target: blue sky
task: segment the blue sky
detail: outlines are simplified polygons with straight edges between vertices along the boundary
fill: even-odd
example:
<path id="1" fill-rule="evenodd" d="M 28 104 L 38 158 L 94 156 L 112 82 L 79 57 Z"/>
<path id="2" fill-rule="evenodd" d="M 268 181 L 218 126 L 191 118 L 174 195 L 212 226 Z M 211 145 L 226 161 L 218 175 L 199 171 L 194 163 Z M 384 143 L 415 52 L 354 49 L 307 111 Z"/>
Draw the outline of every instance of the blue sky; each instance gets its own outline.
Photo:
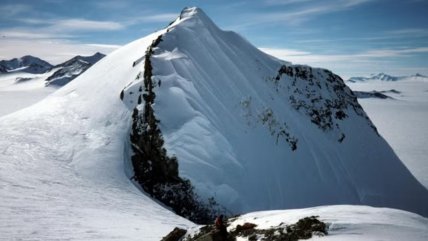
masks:
<path id="1" fill-rule="evenodd" d="M 0 59 L 7 59 L 27 54 L 39 56 L 53 63 L 58 63 L 76 54 L 91 54 L 96 51 L 107 53 L 122 45 L 144 36 L 165 26 L 177 16 L 184 6 L 197 6 L 203 9 L 221 28 L 238 32 L 259 48 L 278 57 L 296 63 L 328 68 L 345 78 L 383 72 L 398 75 L 420 73 L 428 75 L 428 0 L 286 0 L 233 1 L 227 0 L 208 1 L 152 0 L 71 0 L 0 0 Z"/>

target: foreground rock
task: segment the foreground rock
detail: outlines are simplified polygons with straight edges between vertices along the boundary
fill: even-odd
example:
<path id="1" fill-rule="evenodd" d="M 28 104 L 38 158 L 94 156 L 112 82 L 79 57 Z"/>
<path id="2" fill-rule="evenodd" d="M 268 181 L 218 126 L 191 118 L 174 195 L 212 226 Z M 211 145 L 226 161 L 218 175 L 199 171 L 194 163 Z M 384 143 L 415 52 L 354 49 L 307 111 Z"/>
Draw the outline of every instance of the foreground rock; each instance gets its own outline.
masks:
<path id="1" fill-rule="evenodd" d="M 285 240 L 290 241 L 296 241 L 302 239 L 311 239 L 314 235 L 319 236 L 323 236 L 328 234 L 328 225 L 325 223 L 319 220 L 317 216 L 311 216 L 300 219 L 296 224 L 287 225 L 281 222 L 278 226 L 273 226 L 269 228 L 257 228 L 257 224 L 247 222 L 242 225 L 238 225 L 234 228 L 229 227 L 229 231 L 227 237 L 225 237 L 212 225 L 207 225 L 200 227 L 198 231 L 192 234 L 187 234 L 182 241 L 234 241 L 238 238 L 243 238 L 252 241 L 264 240 L 275 241 L 281 241 Z M 162 239 L 161 241 L 177 241 L 185 235 L 187 231 L 177 228 L 175 228 L 172 232 Z M 231 221 L 238 219 L 234 218 Z"/>

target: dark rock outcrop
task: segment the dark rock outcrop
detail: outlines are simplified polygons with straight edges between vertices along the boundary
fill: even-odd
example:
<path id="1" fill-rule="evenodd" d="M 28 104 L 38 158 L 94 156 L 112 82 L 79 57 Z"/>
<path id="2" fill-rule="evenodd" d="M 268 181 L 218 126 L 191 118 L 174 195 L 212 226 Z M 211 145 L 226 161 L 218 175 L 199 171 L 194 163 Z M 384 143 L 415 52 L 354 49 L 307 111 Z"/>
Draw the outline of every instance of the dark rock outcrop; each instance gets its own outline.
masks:
<path id="1" fill-rule="evenodd" d="M 163 240 L 160 241 L 177 241 L 181 240 L 181 239 L 187 232 L 187 230 L 175 227 L 173 231 L 171 231 L 168 235 L 161 239 Z"/>
<path id="2" fill-rule="evenodd" d="M 176 157 L 167 155 L 162 134 L 158 126 L 159 120 L 157 119 L 152 106 L 155 102 L 156 95 L 154 89 L 156 87 L 152 78 L 153 68 L 151 60 L 154 50 L 162 40 L 161 34 L 147 49 L 144 59 L 144 70 L 142 91 L 138 101 L 140 105 L 135 108 L 132 115 L 133 125 L 132 123 L 131 143 L 134 154 L 131 158 L 134 169 L 134 180 L 138 182 L 143 189 L 153 197 L 170 207 L 177 214 L 187 218 L 196 223 L 209 223 L 214 219 L 218 212 L 218 205 L 212 198 L 205 202 L 200 200 L 189 180 L 179 177 L 178 164 Z M 123 99 L 123 93 L 121 93 L 121 99 Z"/>

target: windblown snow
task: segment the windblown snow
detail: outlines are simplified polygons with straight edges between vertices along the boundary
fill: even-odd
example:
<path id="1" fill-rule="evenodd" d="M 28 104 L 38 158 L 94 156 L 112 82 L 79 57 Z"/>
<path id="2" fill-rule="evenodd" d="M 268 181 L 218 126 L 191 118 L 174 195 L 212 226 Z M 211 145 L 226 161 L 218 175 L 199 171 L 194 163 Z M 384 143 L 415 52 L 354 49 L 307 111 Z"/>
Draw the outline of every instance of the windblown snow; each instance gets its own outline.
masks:
<path id="1" fill-rule="evenodd" d="M 131 175 L 129 139 L 132 109 L 138 104 L 138 91 L 143 62 L 135 62 L 143 57 L 148 46 L 161 34 L 162 40 L 152 57 L 156 97 L 154 107 L 169 155 L 175 155 L 179 162 L 180 175 L 189 179 L 202 197 L 213 197 L 232 212 L 305 207 L 332 204 L 364 204 L 404 209 L 427 216 L 428 194 L 404 166 L 384 140 L 374 130 L 370 121 L 349 102 L 343 109 L 348 118 L 331 120 L 332 128 L 324 130 L 312 121 L 306 106 L 308 102 L 299 92 L 310 95 L 321 84 L 319 96 L 325 99 L 331 95 L 330 87 L 339 85 L 351 100 L 350 90 L 335 78 L 330 80 L 337 85 L 323 83 L 333 75 L 329 71 L 302 66 L 294 66 L 262 53 L 236 34 L 219 30 L 199 8 L 186 8 L 174 23 L 165 29 L 131 43 L 108 55 L 80 76 L 39 103 L 10 115 L 0 118 L 0 239 L 9 240 L 33 239 L 48 240 L 158 240 L 176 226 L 188 228 L 195 225 L 174 214 L 140 191 L 129 179 Z M 427 236 L 426 219 L 416 214 L 398 211 L 386 211 L 385 217 L 397 215 L 405 220 L 399 225 L 409 237 L 422 240 Z M 277 74 L 282 66 L 314 74 L 313 86 L 308 86 L 303 78 Z M 359 222 L 359 212 L 357 207 L 337 220 Z M 298 108 L 289 103 L 292 95 L 297 97 L 297 103 L 305 104 Z M 367 226 L 357 226 L 357 232 L 373 231 Z M 373 209 L 365 212 L 369 217 L 382 209 Z M 405 229 L 407 223 L 418 225 L 416 229 Z M 123 101 L 118 96 L 125 87 L 125 95 Z M 296 149 L 289 143 L 298 139 Z M 390 226 L 400 222 L 400 218 L 394 220 Z"/>

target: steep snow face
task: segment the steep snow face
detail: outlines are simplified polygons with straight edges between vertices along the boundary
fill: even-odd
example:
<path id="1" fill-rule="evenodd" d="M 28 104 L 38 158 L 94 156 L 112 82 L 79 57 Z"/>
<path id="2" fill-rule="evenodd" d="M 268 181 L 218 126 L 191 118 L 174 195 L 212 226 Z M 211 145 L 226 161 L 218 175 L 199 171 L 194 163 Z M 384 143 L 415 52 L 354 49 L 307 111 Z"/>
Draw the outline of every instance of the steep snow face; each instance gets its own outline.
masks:
<path id="1" fill-rule="evenodd" d="M 47 62 L 36 57 L 35 57 L 28 55 L 22 57 L 18 59 L 16 58 L 9 60 L 4 60 L 0 61 L 0 73 L 4 73 L 16 71 L 21 71 L 29 73 L 43 73 L 51 69 L 53 66 Z"/>
<path id="2" fill-rule="evenodd" d="M 143 54 L 148 45 L 159 33 L 129 44 L 106 57 L 78 78 L 37 104 L 10 115 L 0 118 L 0 226 L 1 240 L 142 240 L 157 241 L 176 226 L 188 227 L 193 224 L 169 211 L 138 190 L 125 175 L 127 151 L 131 113 L 120 100 L 119 93 L 137 74 L 137 70 L 131 67 L 133 60 Z"/>
<path id="3" fill-rule="evenodd" d="M 184 10 L 178 19 L 168 27 L 151 58 L 156 97 L 153 107 L 165 140 L 165 146 L 170 156 L 176 156 L 179 164 L 180 175 L 191 180 L 199 194 L 207 198 L 212 197 L 233 212 L 268 209 L 303 207 L 317 205 L 346 203 L 393 207 L 409 210 L 427 215 L 428 192 L 408 171 L 376 130 L 359 105 L 356 98 L 339 77 L 326 70 L 294 65 L 278 60 L 261 52 L 235 33 L 222 31 L 198 8 L 189 8 Z M 135 94 L 141 84 L 136 73 L 136 81 L 125 90 L 124 100 L 132 109 L 140 96 Z M 136 64 L 140 63 L 136 57 Z"/>

